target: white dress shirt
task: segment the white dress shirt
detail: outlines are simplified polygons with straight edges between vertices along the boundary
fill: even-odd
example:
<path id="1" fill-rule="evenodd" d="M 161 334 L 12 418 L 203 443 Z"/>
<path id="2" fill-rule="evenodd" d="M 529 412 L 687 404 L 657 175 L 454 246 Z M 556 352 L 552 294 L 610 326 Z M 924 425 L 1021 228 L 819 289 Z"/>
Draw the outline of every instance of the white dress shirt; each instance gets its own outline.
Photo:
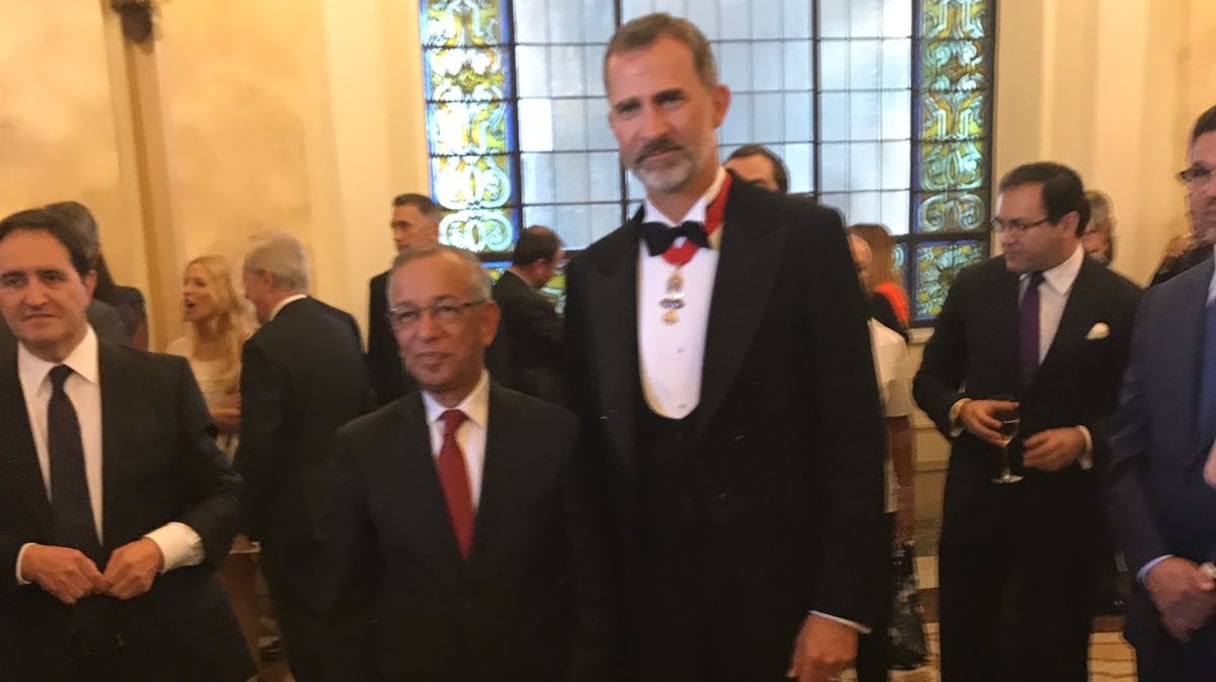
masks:
<path id="1" fill-rule="evenodd" d="M 74 371 L 65 381 L 64 390 L 73 406 L 80 426 L 88 491 L 98 538 L 104 545 L 103 528 L 103 489 L 102 410 L 97 338 L 92 328 L 88 326 L 84 338 L 62 363 Z M 50 465 L 48 443 L 47 411 L 53 388 L 48 374 L 57 365 L 34 356 L 23 344 L 18 344 L 17 356 L 18 372 L 40 468 L 48 499 L 51 495 Z M 162 573 L 176 568 L 199 564 L 205 558 L 201 539 L 193 529 L 181 522 L 171 522 L 143 536 L 158 544 L 164 559 Z M 27 543 L 20 548 L 16 563 L 16 575 L 19 584 L 28 584 L 22 577 L 21 565 L 26 550 L 32 543 Z"/>
<path id="2" fill-rule="evenodd" d="M 1080 271 L 1085 255 L 1084 250 L 1079 244 L 1072 255 L 1062 263 L 1053 268 L 1043 271 L 1043 281 L 1039 288 L 1040 305 L 1039 322 L 1039 358 L 1040 364 L 1045 359 L 1058 329 L 1066 303 Z M 1030 280 L 1030 273 L 1023 273 L 1019 279 L 1019 300 L 1024 296 Z"/>
<path id="3" fill-rule="evenodd" d="M 667 281 L 677 268 L 659 255 L 651 256 L 643 243 L 639 251 L 638 278 L 638 322 L 639 368 L 644 397 L 650 408 L 659 415 L 673 419 L 683 419 L 699 405 L 708 319 L 724 225 L 720 225 L 709 237 L 710 248 L 697 250 L 691 260 L 679 269 L 683 279 L 684 307 L 678 310 L 678 322 L 669 325 L 662 320 L 665 311 L 659 303 L 667 296 Z M 678 221 L 665 216 L 647 199 L 644 206 L 643 221 L 665 223 L 673 227 L 687 221 L 704 222 L 708 205 L 717 195 L 727 174 L 720 166 L 716 177 L 704 195 Z M 673 244 L 677 247 L 686 240 L 681 237 Z"/>
<path id="4" fill-rule="evenodd" d="M 441 415 L 450 408 L 462 411 L 468 417 L 457 430 L 456 440 L 464 457 L 474 512 L 478 507 L 484 468 L 489 404 L 489 373 L 483 370 L 481 378 L 475 388 L 454 408 L 444 407 L 427 392 L 421 391 L 429 428 L 433 456 L 438 459 L 443 443 L 445 426 Z"/>

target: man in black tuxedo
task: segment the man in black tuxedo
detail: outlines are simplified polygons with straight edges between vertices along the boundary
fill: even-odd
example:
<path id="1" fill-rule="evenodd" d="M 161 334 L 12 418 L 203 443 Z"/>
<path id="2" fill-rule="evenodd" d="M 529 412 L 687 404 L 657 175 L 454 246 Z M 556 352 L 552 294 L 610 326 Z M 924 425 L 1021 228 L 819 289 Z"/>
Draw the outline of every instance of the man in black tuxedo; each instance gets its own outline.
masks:
<path id="1" fill-rule="evenodd" d="M 261 541 L 264 577 L 277 610 L 292 672 L 300 682 L 322 679 L 325 643 L 319 633 L 326 595 L 316 588 L 326 570 L 322 561 L 323 525 L 332 488 L 331 438 L 335 429 L 372 408 L 372 396 L 354 323 L 350 316 L 306 295 L 310 275 L 303 246 L 292 236 L 278 232 L 257 238 L 245 259 L 243 277 L 246 297 L 253 303 L 262 327 L 243 344 L 240 384 L 242 413 L 240 439 L 234 462 L 246 481 L 245 496 L 251 537 Z"/>
<path id="2" fill-rule="evenodd" d="M 496 378 L 505 386 L 559 405 L 564 402 L 564 346 L 563 321 L 554 309 L 554 302 L 539 291 L 553 276 L 564 255 L 560 239 L 551 229 L 541 226 L 531 226 L 521 233 L 513 251 L 512 265 L 504 271 L 493 287 L 492 295 L 501 312 L 501 333 L 495 343 L 503 354 Z"/>
<path id="3" fill-rule="evenodd" d="M 6 577 L 0 581 L 0 678 L 33 682 L 158 682 L 167 678 L 204 682 L 240 682 L 255 672 L 214 567 L 226 554 L 239 524 L 238 479 L 215 444 L 213 426 L 188 364 L 180 358 L 149 354 L 99 338 L 86 321 L 85 311 L 95 278 L 79 235 L 52 213 L 33 209 L 0 221 L 0 309 L 19 342 L 0 359 L 0 566 Z"/>
<path id="4" fill-rule="evenodd" d="M 774 152 L 765 146 L 757 144 L 748 144 L 735 149 L 723 164 L 726 169 L 750 184 L 772 191 L 784 194 L 789 191 L 789 173 L 784 161 Z"/>
<path id="5" fill-rule="evenodd" d="M 1149 289 L 1138 317 L 1120 405 L 1112 430 L 1106 510 L 1135 582 L 1128 599 L 1125 635 L 1136 648 L 1139 679 L 1145 682 L 1198 682 L 1213 679 L 1216 669 L 1216 578 L 1205 572 L 1201 564 L 1216 561 L 1216 375 L 1216 279 L 1210 258 L 1166 282 Z M 1193 233 L 1211 249 L 1216 233 L 1216 113 L 1215 106 L 1199 117 L 1191 133 L 1187 168 L 1180 174 L 1187 186 Z"/>
<path id="6" fill-rule="evenodd" d="M 345 472 L 333 551 L 345 564 L 332 621 L 335 679 L 395 682 L 566 681 L 606 679 L 603 567 L 595 557 L 602 544 L 592 518 L 583 510 L 589 497 L 580 487 L 574 457 L 578 422 L 566 410 L 499 386 L 485 370 L 484 356 L 500 321 L 484 270 L 473 253 L 431 244 L 401 252 L 391 271 L 390 313 L 404 363 L 422 388 L 340 429 L 336 441 L 337 458 Z"/>
<path id="7" fill-rule="evenodd" d="M 880 576 L 890 551 L 883 520 L 883 428 L 862 299 L 839 216 L 827 209 L 752 186 L 720 168 L 714 132 L 726 115 L 731 93 L 719 80 L 706 38 L 688 21 L 657 13 L 621 26 L 606 51 L 605 74 L 612 126 L 625 164 L 647 189 L 646 203 L 633 219 L 574 258 L 568 269 L 567 339 L 572 368 L 569 392 L 586 429 L 585 454 L 597 468 L 598 504 L 608 504 L 615 525 L 611 546 L 618 585 L 614 601 L 620 612 L 620 679 L 775 682 L 790 672 L 802 681 L 828 679 L 855 657 L 858 632 L 869 627 L 885 592 Z"/>
<path id="8" fill-rule="evenodd" d="M 1115 407 L 1139 293 L 1137 286 L 1086 256 L 1080 242 L 1089 217 L 1081 180 L 1072 170 L 1054 163 L 1034 163 L 1014 169 L 1001 180 L 994 226 L 1005 254 L 961 271 L 951 287 L 913 385 L 916 401 L 952 443 L 946 488 L 939 560 L 942 677 L 945 682 L 980 680 L 1088 680 L 1088 643 L 1094 607 L 1097 543 L 1103 532 L 1096 468 L 1107 456 L 1103 426 Z M 993 482 L 1001 468 L 1000 411 L 1014 408 L 1020 413 L 1020 429 L 1011 446 L 1013 470 L 1023 480 L 1004 484 Z"/>
<path id="9" fill-rule="evenodd" d="M 371 278 L 369 286 L 368 344 L 365 358 L 379 405 L 384 405 L 414 389 L 412 378 L 403 370 L 396 343 L 387 318 L 387 297 L 386 290 L 389 272 L 387 271 Z M 439 224 L 443 214 L 441 208 L 426 195 L 407 193 L 394 198 L 390 226 L 397 253 L 416 245 L 437 243 Z"/>

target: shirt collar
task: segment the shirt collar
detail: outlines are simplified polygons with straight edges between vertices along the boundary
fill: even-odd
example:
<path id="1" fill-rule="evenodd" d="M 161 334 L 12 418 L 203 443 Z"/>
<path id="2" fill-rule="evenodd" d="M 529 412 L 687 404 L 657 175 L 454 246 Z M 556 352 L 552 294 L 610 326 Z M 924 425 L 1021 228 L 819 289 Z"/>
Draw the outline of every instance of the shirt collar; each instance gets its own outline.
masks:
<path id="1" fill-rule="evenodd" d="M 1044 282 L 1060 295 L 1065 295 L 1070 291 L 1081 269 L 1085 256 L 1083 247 L 1078 245 L 1072 255 L 1062 263 L 1050 269 L 1043 272 Z M 1019 281 L 1029 277 L 1031 273 L 1024 273 L 1020 276 Z"/>
<path id="2" fill-rule="evenodd" d="M 99 384 L 98 339 L 91 326 L 87 326 L 85 336 L 81 341 L 61 363 L 52 363 L 37 357 L 22 344 L 18 343 L 17 357 L 19 377 L 26 390 L 40 388 L 51 370 L 58 364 L 66 365 L 76 374 L 90 383 Z"/>
<path id="3" fill-rule="evenodd" d="M 690 208 L 680 221 L 674 222 L 667 217 L 652 204 L 649 198 L 644 201 L 643 222 L 661 222 L 673 227 L 688 221 L 705 223 L 707 207 L 717 195 L 726 176 L 725 168 L 719 166 L 714 179 L 707 191 Z"/>
<path id="4" fill-rule="evenodd" d="M 468 420 L 485 429 L 488 422 L 489 385 L 489 373 L 483 369 L 479 382 L 473 389 L 459 404 L 452 408 L 444 407 L 427 391 L 422 391 L 422 397 L 429 425 L 440 421 L 442 413 L 450 409 L 455 409 L 464 412 Z"/>
<path id="5" fill-rule="evenodd" d="M 287 305 L 296 301 L 307 298 L 307 295 L 303 294 L 296 294 L 287 297 L 280 301 L 272 310 L 268 320 L 269 321 L 273 320 Z"/>

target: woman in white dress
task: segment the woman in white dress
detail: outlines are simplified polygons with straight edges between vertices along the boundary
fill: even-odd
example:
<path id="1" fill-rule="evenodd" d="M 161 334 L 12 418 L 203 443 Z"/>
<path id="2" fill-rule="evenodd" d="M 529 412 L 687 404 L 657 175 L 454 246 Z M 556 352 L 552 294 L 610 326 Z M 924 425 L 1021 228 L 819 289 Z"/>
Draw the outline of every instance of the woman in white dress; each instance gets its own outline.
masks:
<path id="1" fill-rule="evenodd" d="M 187 358 L 220 434 L 218 440 L 221 449 L 231 458 L 235 450 L 240 424 L 240 405 L 239 382 L 241 346 L 250 333 L 250 325 L 232 281 L 229 265 L 221 255 L 206 255 L 194 259 L 187 265 L 183 278 L 183 313 L 186 324 L 186 334 L 170 343 L 165 352 Z"/>

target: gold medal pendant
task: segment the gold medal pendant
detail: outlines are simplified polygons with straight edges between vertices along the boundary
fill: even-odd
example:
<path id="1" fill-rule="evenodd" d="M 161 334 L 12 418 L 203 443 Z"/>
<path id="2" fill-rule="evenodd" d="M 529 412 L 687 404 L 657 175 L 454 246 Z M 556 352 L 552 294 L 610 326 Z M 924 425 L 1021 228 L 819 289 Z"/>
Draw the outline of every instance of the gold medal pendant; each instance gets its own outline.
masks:
<path id="1" fill-rule="evenodd" d="M 683 279 L 678 267 L 669 277 L 666 286 L 667 292 L 664 298 L 659 302 L 664 311 L 662 319 L 665 324 L 671 325 L 679 321 L 679 310 L 684 307 Z"/>

